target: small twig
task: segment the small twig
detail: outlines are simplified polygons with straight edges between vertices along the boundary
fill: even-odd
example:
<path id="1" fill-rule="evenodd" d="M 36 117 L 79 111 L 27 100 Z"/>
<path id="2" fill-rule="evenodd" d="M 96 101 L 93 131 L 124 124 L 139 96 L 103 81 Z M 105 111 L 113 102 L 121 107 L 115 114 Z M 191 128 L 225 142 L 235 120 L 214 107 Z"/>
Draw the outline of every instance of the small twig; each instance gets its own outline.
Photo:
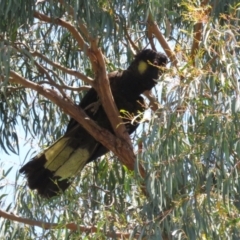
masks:
<path id="1" fill-rule="evenodd" d="M 202 68 L 202 70 L 207 70 L 207 67 L 210 66 L 211 66 L 211 64 L 219 57 L 217 55 L 215 56 L 208 61 Z"/>
<path id="2" fill-rule="evenodd" d="M 142 138 L 138 140 L 137 145 L 138 147 L 137 154 L 139 154 L 143 152 L 143 142 Z"/>
<path id="3" fill-rule="evenodd" d="M 37 63 L 37 61 L 34 61 L 35 64 L 39 70 L 41 72 L 46 75 L 46 76 L 48 80 L 50 85 L 51 84 L 53 86 L 55 86 L 62 95 L 63 96 L 66 98 L 67 98 L 67 95 L 66 94 L 60 86 L 59 88 L 59 85 L 55 83 L 55 81 L 51 78 L 49 74 L 46 70 L 41 64 Z"/>
<path id="4" fill-rule="evenodd" d="M 78 87 L 73 87 L 65 85 L 61 85 L 54 83 L 54 84 L 47 81 L 40 81 L 36 83 L 41 84 L 48 84 L 53 86 L 57 88 L 65 89 L 75 91 L 79 91 L 77 92 L 88 90 L 92 87 L 89 86 L 84 86 L 86 85 Z"/>
<path id="5" fill-rule="evenodd" d="M 101 103 L 100 98 L 99 100 L 90 104 L 86 107 L 84 109 L 85 111 L 91 109 L 92 107 L 92 111 L 91 111 L 93 114 L 94 115 L 98 110 L 101 105 Z"/>
<path id="6" fill-rule="evenodd" d="M 154 39 L 152 30 L 153 29 L 149 28 L 147 30 L 147 36 L 149 40 L 151 47 L 154 51 L 157 51 L 154 43 L 153 40 Z"/>
<path id="7" fill-rule="evenodd" d="M 53 67 L 54 67 L 62 71 L 63 72 L 73 76 L 84 81 L 92 86 L 94 85 L 94 80 L 91 78 L 75 70 L 70 69 L 65 67 L 58 63 L 51 60 L 45 56 L 41 53 L 37 51 L 30 51 L 28 45 L 27 47 L 24 43 L 25 50 L 27 49 L 32 56 L 40 58 Z M 29 57 L 29 55 L 24 54 L 24 52 L 22 49 L 16 46 L 14 46 L 14 49 L 22 54 L 27 57 Z M 51 71 L 53 71 L 52 69 Z"/>
<path id="8" fill-rule="evenodd" d="M 92 86 L 94 85 L 94 80 L 92 78 L 88 77 L 85 75 L 75 70 L 74 70 L 64 67 L 58 63 L 55 62 L 49 59 L 48 58 L 37 51 L 31 51 L 33 52 L 29 52 L 35 57 L 36 56 L 42 59 L 47 63 L 56 68 L 64 72 L 65 73 L 69 74 L 76 77 L 76 78 L 80 79 L 89 84 Z"/>
<path id="9" fill-rule="evenodd" d="M 59 2 L 66 8 L 67 12 L 71 15 L 74 20 L 76 19 L 74 19 L 75 17 L 75 12 L 73 8 L 73 7 L 66 3 L 66 1 L 60 0 L 54 0 L 58 2 Z M 78 21 L 79 27 L 81 32 L 88 41 L 90 41 L 90 39 L 91 39 L 87 30 L 87 28 L 84 24 L 80 22 L 81 20 Z"/>
<path id="10" fill-rule="evenodd" d="M 18 90 L 24 89 L 24 87 L 19 87 L 7 86 L 6 89 L 8 92 L 9 93 L 14 92 Z"/>
<path id="11" fill-rule="evenodd" d="M 50 72 L 59 80 L 60 84 L 57 84 L 59 88 L 64 89 L 66 89 L 74 91 L 79 91 L 88 90 L 92 87 L 90 86 L 86 86 L 86 85 L 79 87 L 75 87 L 69 86 L 65 84 L 63 79 L 53 70 L 45 67 L 49 72 Z"/>
<path id="12" fill-rule="evenodd" d="M 127 27 L 125 24 L 124 30 L 126 38 L 126 39 L 129 43 L 133 50 L 132 53 L 133 51 L 135 55 L 137 52 L 138 54 L 139 50 L 137 46 L 131 38 L 128 32 Z"/>
<path id="13" fill-rule="evenodd" d="M 150 106 L 151 110 L 155 112 L 156 111 L 159 109 L 159 104 L 156 98 L 153 96 L 151 91 L 146 91 L 142 94 L 147 97 L 150 103 Z"/>
<path id="14" fill-rule="evenodd" d="M 67 97 L 63 89 L 65 89 L 77 91 L 86 90 L 87 86 L 78 88 L 76 88 L 65 85 L 63 80 L 59 77 L 57 73 L 51 69 L 49 69 L 40 64 L 35 60 L 34 61 L 35 65 L 36 65 L 40 72 L 41 72 L 46 75 L 46 76 L 49 81 L 49 83 L 44 81 L 42 82 L 49 84 L 50 84 L 58 89 L 64 97 Z M 36 52 L 30 52 L 34 58 L 34 56 L 36 56 L 43 59 L 46 62 L 50 65 L 63 71 L 66 73 L 79 77 L 84 81 L 92 83 L 94 81 L 90 78 L 89 78 L 81 73 L 79 72 L 74 71 L 70 69 L 66 68 L 61 65 L 57 63 L 52 61 L 40 53 L 35 51 Z M 49 71 L 53 73 L 59 80 L 62 84 L 62 85 L 55 83 L 48 73 Z M 16 46 L 15 45 L 14 49 L 19 52 L 23 54 L 24 54 L 22 50 Z M 29 57 L 30 56 L 25 54 L 25 56 L 29 58 Z M 26 49 L 29 49 L 27 48 L 29 47 L 25 46 Z"/>

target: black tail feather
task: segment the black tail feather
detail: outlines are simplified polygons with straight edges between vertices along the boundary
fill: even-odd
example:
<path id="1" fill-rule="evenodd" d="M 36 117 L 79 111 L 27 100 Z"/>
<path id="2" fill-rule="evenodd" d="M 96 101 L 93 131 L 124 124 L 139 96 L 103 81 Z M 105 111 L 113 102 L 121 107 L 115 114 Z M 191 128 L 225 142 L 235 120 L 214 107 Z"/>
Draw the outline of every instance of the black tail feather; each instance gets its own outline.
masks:
<path id="1" fill-rule="evenodd" d="M 30 189 L 36 189 L 41 196 L 48 198 L 55 196 L 59 194 L 67 189 L 71 183 L 70 179 L 62 179 L 58 176 L 54 176 L 54 172 L 53 172 L 49 170 L 44 167 L 45 163 L 47 162 L 45 158 L 45 154 L 42 154 L 39 158 L 36 157 L 30 161 L 20 169 L 20 173 L 21 173 L 25 174 L 27 179 L 28 183 Z"/>

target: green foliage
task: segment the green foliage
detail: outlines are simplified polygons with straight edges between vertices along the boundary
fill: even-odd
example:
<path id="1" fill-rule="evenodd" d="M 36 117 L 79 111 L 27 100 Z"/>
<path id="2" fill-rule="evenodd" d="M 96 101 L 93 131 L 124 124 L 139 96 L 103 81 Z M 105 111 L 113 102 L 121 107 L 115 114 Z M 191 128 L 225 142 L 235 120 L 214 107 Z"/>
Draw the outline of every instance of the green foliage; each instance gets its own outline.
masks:
<path id="1" fill-rule="evenodd" d="M 1 187 L 0 199 L 2 209 L 28 219 L 59 224 L 56 229 L 47 230 L 1 218 L 0 227 L 0 236 L 9 239 L 118 239 L 118 233 L 129 233 L 126 238 L 153 239 L 239 239 L 240 182 L 239 177 L 240 135 L 239 54 L 240 45 L 239 27 L 240 5 L 235 1 L 212 1 L 204 5 L 199 1 L 112 1 L 87 1 L 72 0 L 68 1 L 46 1 L 35 5 L 34 1 L 2 1 L 0 5 L 1 27 L 0 42 L 0 142 L 1 153 L 16 154 L 23 155 L 21 138 L 26 142 L 35 140 L 40 148 L 48 145 L 61 136 L 69 119 L 56 105 L 33 91 L 9 82 L 10 70 L 33 82 L 55 89 L 60 86 L 75 102 L 79 102 L 84 93 L 67 89 L 63 86 L 79 87 L 85 85 L 83 81 L 53 65 L 52 62 L 93 77 L 91 65 L 84 52 L 79 49 L 78 43 L 68 30 L 54 23 L 47 23 L 34 17 L 35 10 L 54 19 L 60 18 L 69 22 L 87 39 L 79 24 L 85 24 L 92 37 L 99 36 L 99 44 L 106 57 L 107 67 L 109 71 L 127 67 L 132 56 L 127 33 L 139 48 L 147 47 L 149 40 L 146 35 L 149 10 L 178 58 L 178 69 L 170 63 L 167 71 L 160 80 L 155 92 L 161 107 L 156 112 L 150 114 L 150 123 L 143 123 L 133 138 L 134 150 L 138 152 L 139 142 L 144 147 L 137 155 L 136 171 L 133 173 L 119 163 L 115 157 L 109 154 L 102 159 L 87 166 L 68 191 L 63 196 L 48 200 L 42 199 L 29 190 L 19 174 L 14 175 L 13 170 L 2 164 L 0 173 Z M 191 57 L 194 25 L 200 21 L 203 23 L 202 36 L 194 61 Z M 84 231 L 80 228 L 73 232 L 62 227 L 71 222 L 84 227 L 95 226 L 95 231 Z M 14 182 L 14 200 L 10 199 L 8 194 L 9 178 Z M 146 179 L 140 179 L 138 172 L 139 162 L 146 168 Z M 40 70 L 39 64 L 46 69 L 52 81 Z M 26 162 L 32 156 L 34 148 L 26 153 Z M 144 182 L 148 195 L 144 196 L 141 186 Z M 161 49 L 158 42 L 154 40 L 157 50 Z M 23 130 L 25 136 L 20 136 L 19 128 Z M 74 7 L 71 15 L 70 6 Z"/>

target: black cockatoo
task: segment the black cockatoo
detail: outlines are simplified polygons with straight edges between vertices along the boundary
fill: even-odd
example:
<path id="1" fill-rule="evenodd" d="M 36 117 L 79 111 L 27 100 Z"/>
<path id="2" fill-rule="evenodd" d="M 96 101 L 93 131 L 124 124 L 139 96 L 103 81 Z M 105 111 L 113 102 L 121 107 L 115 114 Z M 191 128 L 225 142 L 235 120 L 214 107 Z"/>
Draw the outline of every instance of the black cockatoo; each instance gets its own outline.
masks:
<path id="1" fill-rule="evenodd" d="M 45 150 L 33 158 L 20 169 L 20 173 L 25 173 L 30 189 L 37 189 L 38 193 L 45 197 L 51 197 L 57 195 L 66 189 L 71 183 L 73 179 L 83 168 L 86 164 L 107 153 L 109 150 L 96 140 L 77 122 L 72 118 L 69 123 L 65 134 Z M 163 54 L 147 49 L 138 53 L 133 61 L 126 70 L 114 72 L 108 75 L 112 94 L 118 109 L 127 112 L 133 116 L 137 116 L 145 110 L 144 99 L 140 96 L 145 90 L 150 90 L 154 87 L 159 76 L 162 72 L 161 67 L 165 67 L 168 58 Z M 98 95 L 95 89 L 91 88 L 83 98 L 79 105 L 86 113 L 93 120 L 102 127 L 114 134 L 109 120 L 101 104 L 95 104 L 99 102 Z M 129 135 L 134 132 L 138 126 L 138 122 L 132 122 L 123 118 Z"/>

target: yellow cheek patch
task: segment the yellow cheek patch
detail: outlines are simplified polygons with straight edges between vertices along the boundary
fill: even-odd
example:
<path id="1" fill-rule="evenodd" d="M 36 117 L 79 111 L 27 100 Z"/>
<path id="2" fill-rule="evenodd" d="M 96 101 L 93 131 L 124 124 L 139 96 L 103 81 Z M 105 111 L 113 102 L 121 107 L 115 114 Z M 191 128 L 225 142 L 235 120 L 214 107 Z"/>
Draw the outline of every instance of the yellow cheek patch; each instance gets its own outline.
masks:
<path id="1" fill-rule="evenodd" d="M 146 62 L 142 61 L 140 61 L 138 65 L 138 70 L 140 74 L 142 74 L 147 70 L 148 66 L 148 64 Z"/>

